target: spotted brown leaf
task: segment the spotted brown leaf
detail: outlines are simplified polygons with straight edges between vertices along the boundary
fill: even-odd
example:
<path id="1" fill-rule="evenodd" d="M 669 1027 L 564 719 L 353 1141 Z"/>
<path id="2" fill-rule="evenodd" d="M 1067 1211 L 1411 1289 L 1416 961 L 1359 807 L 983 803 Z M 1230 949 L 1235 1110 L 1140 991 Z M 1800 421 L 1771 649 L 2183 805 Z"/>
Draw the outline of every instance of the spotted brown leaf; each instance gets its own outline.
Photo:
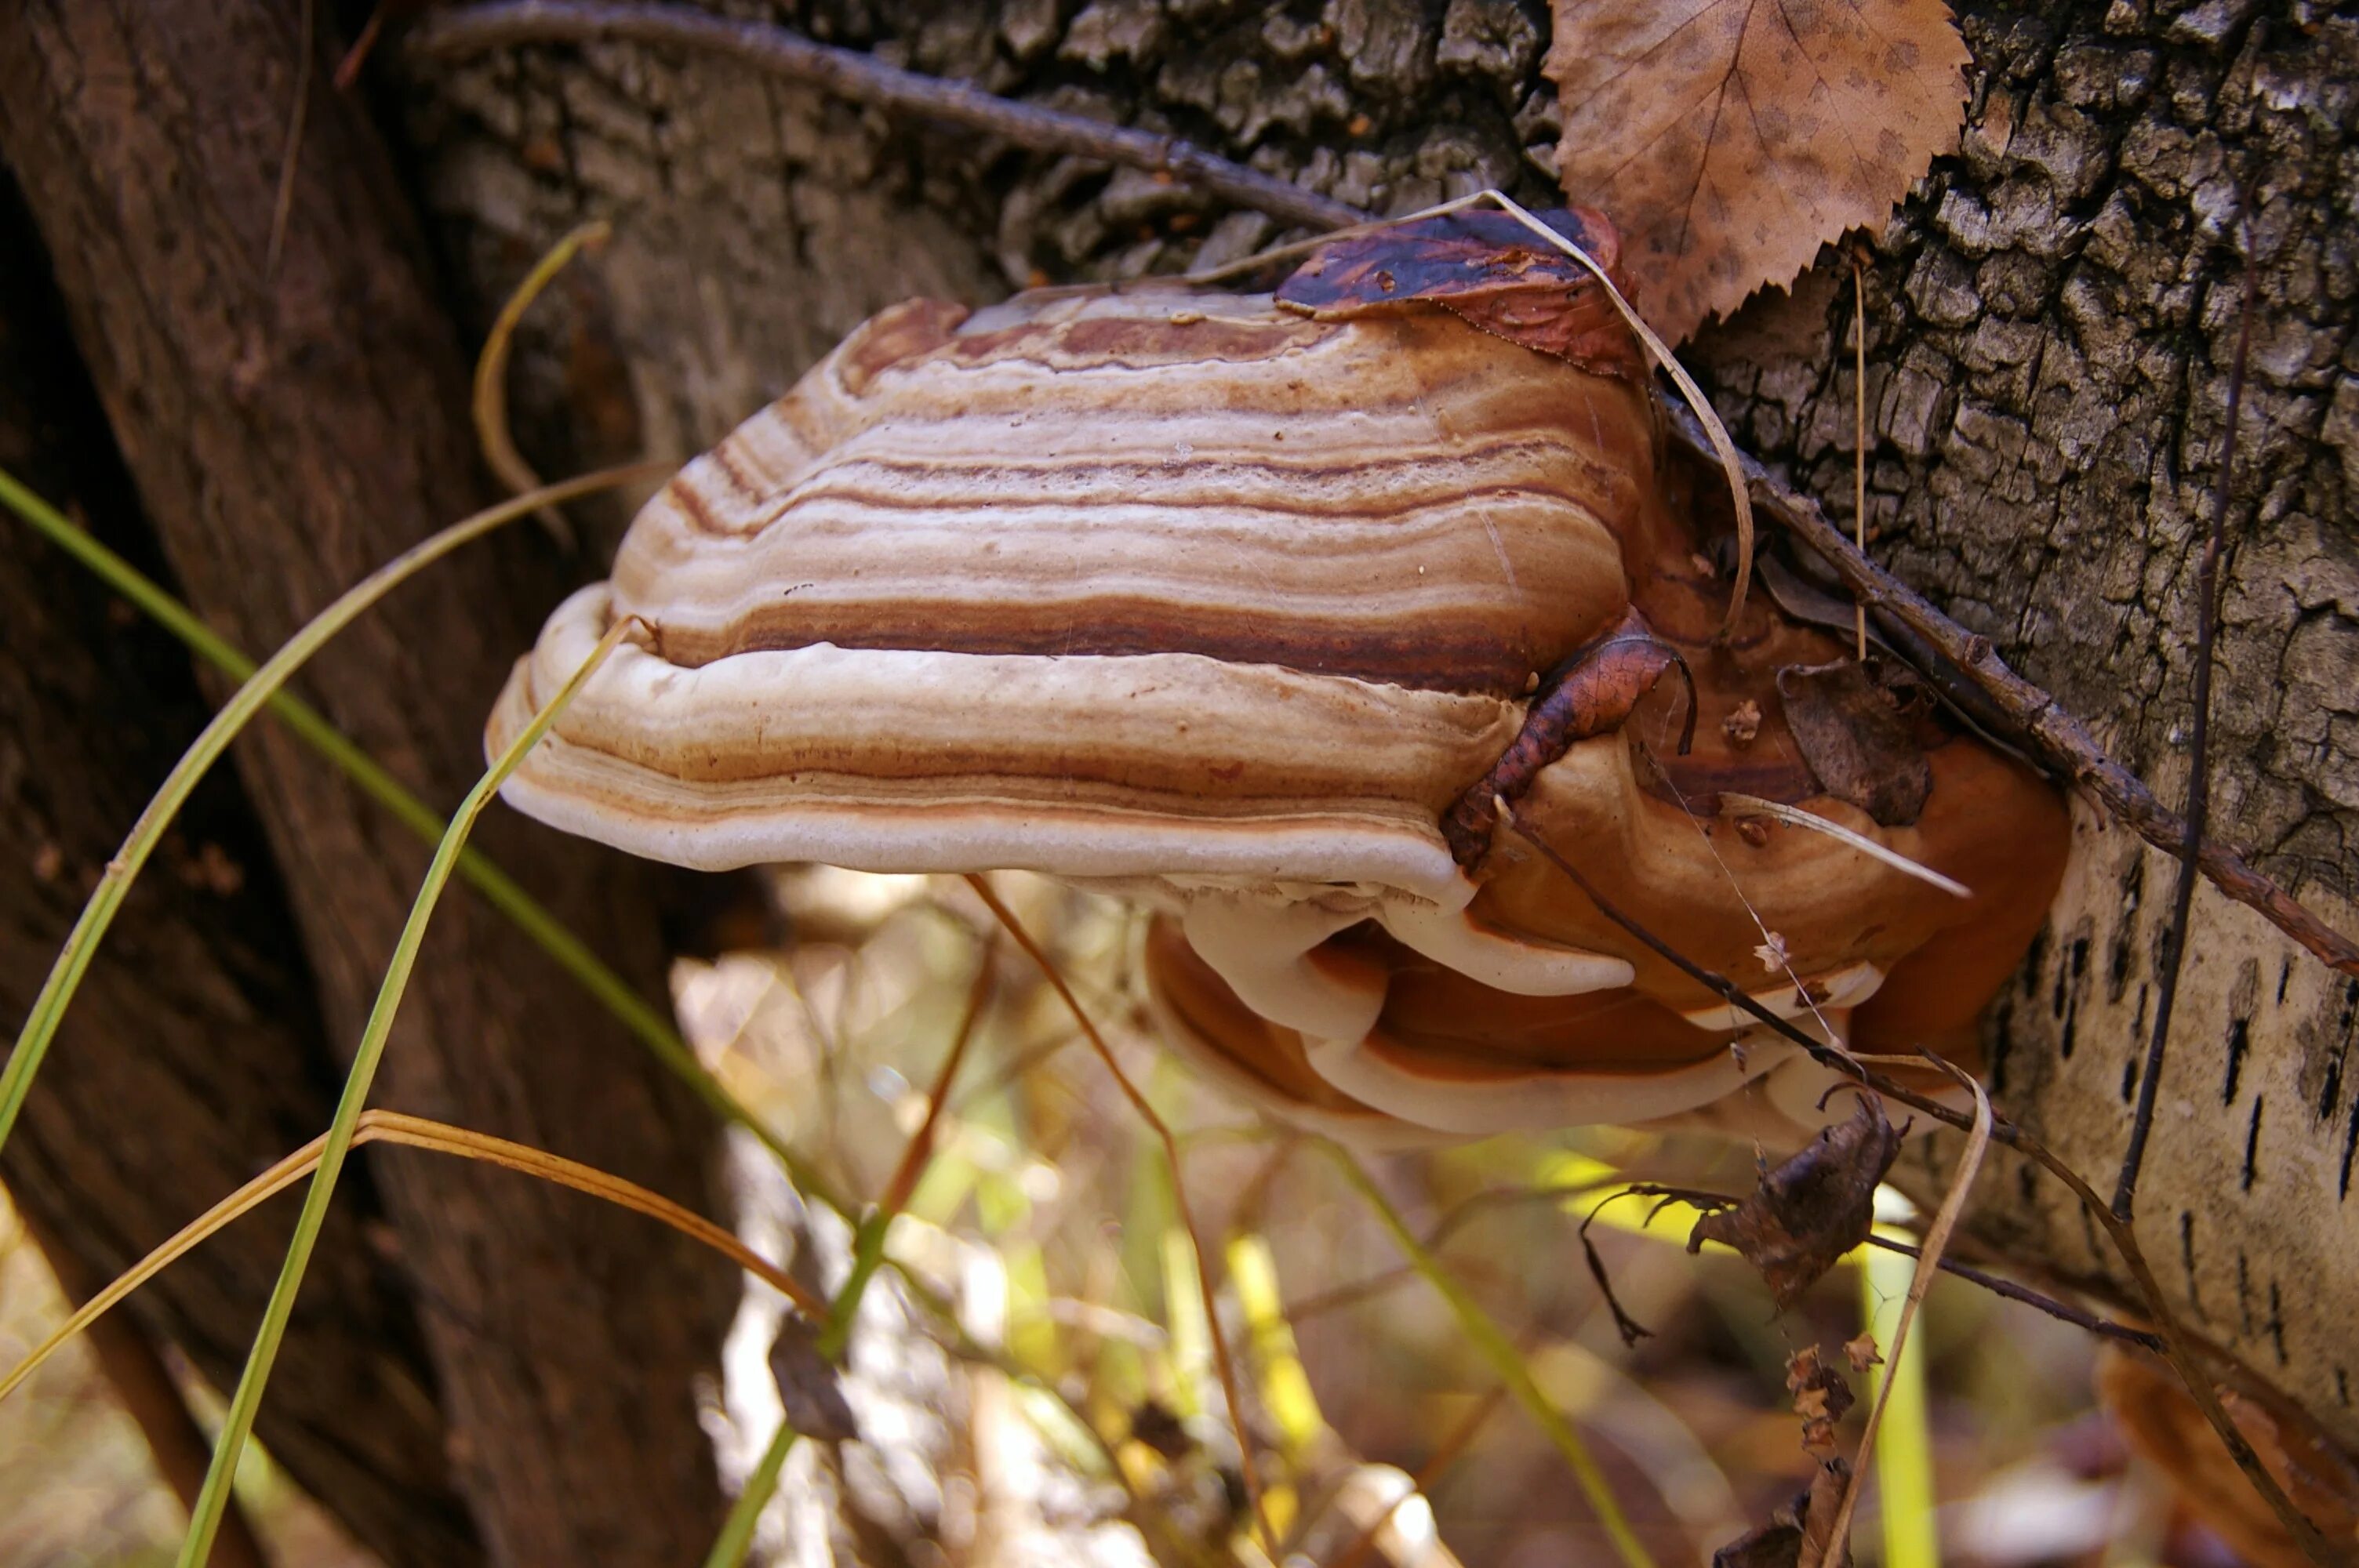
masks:
<path id="1" fill-rule="evenodd" d="M 1788 282 L 1811 262 L 1820 245 L 1854 228 L 1877 229 L 1937 154 L 1953 146 L 1959 129 L 1967 53 L 1943 0 L 1554 0 L 1555 35 L 1544 70 L 1559 88 L 1562 132 L 1558 173 L 1570 198 L 1604 210 L 1624 233 L 1625 267 L 1640 286 L 1640 308 L 1667 340 L 1684 340 L 1708 317 L 1731 311 L 1761 284 Z"/>

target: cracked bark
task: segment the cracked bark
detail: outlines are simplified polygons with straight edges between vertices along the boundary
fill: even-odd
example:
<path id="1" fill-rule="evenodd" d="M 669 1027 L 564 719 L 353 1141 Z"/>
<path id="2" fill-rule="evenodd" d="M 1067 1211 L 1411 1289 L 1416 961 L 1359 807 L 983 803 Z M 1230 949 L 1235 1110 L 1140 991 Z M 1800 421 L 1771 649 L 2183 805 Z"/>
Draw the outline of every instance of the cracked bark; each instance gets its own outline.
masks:
<path id="1" fill-rule="evenodd" d="M 301 34 L 296 0 L 224 11 L 206 5 L 21 5 L 0 11 L 0 146 L 52 258 L 73 337 L 168 563 L 198 611 L 251 651 L 267 651 L 364 571 L 482 501 L 466 416 L 466 368 L 381 142 L 356 105 L 326 87 L 333 40 L 314 39 L 313 94 L 283 256 L 274 278 L 262 268 Z M 480 1165 L 408 1153 L 367 1160 L 441 1394 L 450 1483 L 407 1459 L 423 1509 L 448 1485 L 465 1499 L 480 1549 L 451 1520 L 449 1551 L 415 1560 L 673 1565 L 704 1552 L 719 1521 L 718 1490 L 694 1411 L 693 1381 L 714 1366 L 728 1274 L 692 1245 L 642 1220 Z M 703 1162 L 710 1126 L 685 1091 L 495 914 L 457 891 L 441 905 L 385 1059 L 378 1102 L 554 1149 L 712 1211 Z M 379 761 L 446 805 L 481 773 L 480 716 L 563 577 L 530 537 L 465 550 L 345 633 L 299 682 Z M 337 1066 L 353 1047 L 424 866 L 426 850 L 266 720 L 234 752 L 287 895 Z M 515 873 L 649 994 L 662 994 L 662 958 L 649 874 L 549 834 L 495 820 L 481 836 Z M 288 1086 L 259 1086 L 235 1132 L 286 1149 L 325 1124 Z M 234 997 L 190 999 L 190 1026 L 234 1020 Z M 145 1136 L 100 1107 L 82 1108 L 94 1126 L 127 1143 Z M 137 1018 L 85 991 L 107 1028 L 133 1030 Z M 265 1407 L 304 1408 L 284 1368 Z M 332 1268 L 298 1310 L 300 1323 L 338 1286 Z M 263 957 L 292 974 L 282 935 Z M 314 1479 L 332 1506 L 349 1510 L 331 1480 Z"/>
<path id="2" fill-rule="evenodd" d="M 36 1221 L 60 1274 L 79 1283 L 112 1279 L 222 1195 L 326 1126 L 334 1100 L 333 1055 L 274 866 L 249 803 L 225 773 L 202 787 L 99 956 L 0 1162 L 11 1198 Z M 0 534 L 0 1031 L 13 1038 L 94 880 L 158 781 L 209 716 L 179 644 L 114 600 L 88 572 L 9 520 Z M 264 1444 L 302 1487 L 335 1503 L 348 1530 L 389 1564 L 466 1568 L 482 1552 L 447 1471 L 445 1418 L 411 1300 L 364 1239 L 386 1221 L 364 1169 L 331 1222 L 259 1429 Z M 118 550 L 151 554 L 94 399 L 82 375 L 14 189 L 0 187 L 0 465 L 81 515 Z M 281 1204 L 210 1240 L 121 1309 L 137 1333 L 178 1346 L 217 1390 L 233 1385 L 283 1255 L 288 1217 Z"/>
<path id="3" fill-rule="evenodd" d="M 2359 265 L 2351 126 L 2359 115 L 2359 21 L 2314 4 L 2074 0 L 2033 10 L 1984 2 L 1961 7 L 1976 62 L 1969 127 L 1872 254 L 1869 271 L 1870 524 L 1882 557 L 2071 707 L 2170 800 L 2183 795 L 2193 557 L 2215 465 L 2244 253 L 2229 214 L 2248 175 L 2262 306 L 2229 529 L 2215 731 L 2214 829 L 2351 931 L 2359 789 L 2359 356 L 2351 330 Z M 916 293 L 982 299 L 1029 281 L 1126 275 L 1238 254 L 1275 236 L 1273 225 L 1147 178 L 898 125 L 716 61 L 607 47 L 515 50 L 460 65 L 391 61 L 423 182 L 463 284 L 488 301 L 563 227 L 593 212 L 616 219 L 617 242 L 525 371 L 531 425 L 553 455 L 630 417 L 656 451 L 684 457 L 717 438 L 874 308 Z M 1536 76 L 1545 16 L 1513 0 L 1305 0 L 1276 9 L 1207 0 L 812 2 L 771 12 L 813 35 L 990 88 L 1187 137 L 1352 202 L 1398 211 L 1493 183 L 1530 202 L 1551 198 L 1552 94 Z M 2359 991 L 2202 890 L 2140 1227 L 2201 1332 L 2358 1449 L 2354 1150 L 2359 1150 Z M 2075 868 L 2047 936 L 1991 1022 L 1995 1079 L 2008 1108 L 2077 1166 L 2108 1182 L 2125 1138 L 2169 861 L 2084 816 Z M 1853 445 L 1847 270 L 1830 253 L 1816 272 L 1701 337 L 1690 354 L 1742 440 L 1848 522 Z M 1976 1208 L 1983 1237 L 2024 1266 L 2119 1292 L 2110 1260 L 2060 1190 L 1997 1161 Z"/>

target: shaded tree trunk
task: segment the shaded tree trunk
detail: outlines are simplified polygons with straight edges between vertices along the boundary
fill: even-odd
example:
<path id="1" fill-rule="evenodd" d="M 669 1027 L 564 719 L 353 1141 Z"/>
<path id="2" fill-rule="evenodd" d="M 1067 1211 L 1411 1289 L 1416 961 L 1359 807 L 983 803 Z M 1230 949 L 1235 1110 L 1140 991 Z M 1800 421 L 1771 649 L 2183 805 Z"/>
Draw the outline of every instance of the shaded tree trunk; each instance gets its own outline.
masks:
<path id="1" fill-rule="evenodd" d="M 29 4 L 0 10 L 0 146 L 52 257 L 72 333 L 170 566 L 198 611 L 248 649 L 267 650 L 363 572 L 484 499 L 465 417 L 466 370 L 381 143 L 355 104 L 326 85 L 333 41 L 312 38 L 307 127 L 276 274 L 265 269 L 281 155 L 305 47 L 296 0 L 224 11 L 207 5 Z M 713 1365 L 727 1273 L 670 1232 L 501 1172 L 433 1157 L 397 1154 L 370 1162 L 443 1402 L 388 1434 L 350 1433 L 353 1464 L 388 1444 L 385 1484 L 414 1480 L 424 1510 L 453 1483 L 493 1562 L 673 1565 L 702 1553 L 719 1519 L 719 1496 L 695 1413 L 692 1383 Z M 703 1163 L 708 1126 L 688 1095 L 497 917 L 455 892 L 439 914 L 385 1061 L 379 1102 L 548 1147 L 712 1210 Z M 376 758 L 446 806 L 480 773 L 480 719 L 511 659 L 564 583 L 546 550 L 519 538 L 467 551 L 341 638 L 301 683 Z M 422 847 L 266 722 L 237 752 L 337 1056 L 354 1044 L 426 859 Z M 553 835 L 513 826 L 486 835 L 504 861 L 651 995 L 663 984 L 651 877 Z M 316 1132 L 321 1080 L 277 1066 L 228 1129 L 174 1128 L 240 1151 Z M 114 1222 L 80 1170 L 58 1173 L 62 1229 Z M 248 987 L 296 986 L 278 1029 L 309 1028 L 299 975 L 283 950 Z M 92 1034 L 136 1035 L 142 998 L 129 989 L 102 998 Z M 200 949 L 157 981 L 199 991 L 234 954 Z M 451 1483 L 397 1450 L 445 1422 Z M 120 1124 L 136 1107 L 99 1104 L 71 1112 L 127 1143 L 156 1131 Z M 184 1005 L 189 1033 L 254 1003 L 234 992 Z M 302 1313 L 368 1301 L 331 1268 Z M 448 1552 L 436 1562 L 472 1557 L 463 1521 L 447 1519 Z M 291 1363 L 274 1384 L 273 1401 L 301 1411 Z M 348 1518 L 355 1505 L 332 1476 L 312 1480 Z M 405 1342 L 397 1320 L 385 1325 L 383 1357 Z"/>
<path id="2" fill-rule="evenodd" d="M 1873 253 L 1867 271 L 1872 524 L 1886 558 L 2066 701 L 2171 798 L 2184 790 L 2193 553 L 2220 460 L 2225 381 L 2248 249 L 2262 300 L 2229 526 L 2216 730 L 2215 833 L 2246 847 L 2344 931 L 2359 927 L 2352 841 L 2359 813 L 2359 360 L 2351 331 L 2359 266 L 2348 165 L 2359 72 L 2359 22 L 2317 6 L 2076 0 L 2041 7 L 1962 5 L 1974 64 L 1969 127 Z M 593 213 L 615 220 L 617 240 L 527 373 L 552 451 L 602 406 L 583 396 L 585 344 L 620 357 L 636 421 L 656 450 L 682 458 L 715 439 L 872 310 L 914 293 L 981 299 L 1029 281 L 1127 275 L 1242 253 L 1277 236 L 1266 219 L 1222 212 L 1182 188 L 897 124 L 715 59 L 602 46 L 517 50 L 462 63 L 391 60 L 430 204 L 480 308 L 562 229 Z M 1329 0 L 1276 9 L 1200 0 L 981 4 L 813 1 L 781 19 L 917 68 L 1192 139 L 1356 204 L 1399 211 L 1489 184 L 1549 201 L 1554 93 L 1538 76 L 1546 17 L 1514 0 Z M 2359 992 L 2208 892 L 2201 899 L 2139 1213 L 2145 1243 L 2200 1331 L 2357 1450 L 2359 1206 L 2348 1199 L 2359 1132 Z M 1992 1023 L 1995 1077 L 2010 1108 L 2106 1188 L 2126 1133 L 2170 863 L 2088 817 L 2050 930 Z M 1705 333 L 1691 351 L 1739 437 L 1847 521 L 1852 511 L 1848 270 L 1832 254 L 1794 288 Z M 2120 1292 L 2113 1260 L 2060 1189 L 2000 1160 L 1977 1204 L 1984 1241 L 2027 1269 Z M 2235 217 L 2249 180 L 2252 244 Z"/>
<path id="3" fill-rule="evenodd" d="M 0 1173 L 72 1289 L 113 1278 L 223 1195 L 326 1126 L 334 1104 L 333 1065 L 322 1018 L 268 848 L 236 781 L 224 771 L 205 783 L 99 954 L 0 1163 Z M 109 594 L 86 569 L 12 521 L 0 529 L 0 1028 L 13 1038 L 91 887 L 158 782 L 208 717 L 180 645 Z M 332 1499 L 353 1535 L 392 1564 L 463 1568 L 482 1553 L 446 1463 L 447 1423 L 409 1294 L 373 1257 L 364 1235 L 386 1222 L 365 1168 L 332 1218 L 258 1431 L 273 1454 L 307 1490 Z M 119 551 L 153 553 L 61 320 L 22 210 L 0 190 L 0 466 L 82 517 Z M 285 1199 L 213 1238 L 139 1292 L 115 1315 L 135 1331 L 177 1345 L 217 1389 L 233 1385 L 283 1255 L 290 1213 Z"/>

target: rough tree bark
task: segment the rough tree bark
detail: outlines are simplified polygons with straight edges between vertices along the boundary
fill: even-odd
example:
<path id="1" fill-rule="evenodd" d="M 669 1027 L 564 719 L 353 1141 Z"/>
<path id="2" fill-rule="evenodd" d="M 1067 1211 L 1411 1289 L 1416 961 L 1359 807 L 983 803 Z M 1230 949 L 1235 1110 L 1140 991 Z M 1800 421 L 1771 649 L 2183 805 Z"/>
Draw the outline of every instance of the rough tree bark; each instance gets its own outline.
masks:
<path id="1" fill-rule="evenodd" d="M 199 611 L 249 649 L 266 650 L 367 569 L 484 499 L 465 418 L 466 367 L 382 145 L 359 107 L 327 86 L 335 40 L 315 37 L 306 135 L 277 272 L 265 270 L 280 159 L 305 42 L 297 1 L 237 7 L 139 4 L 12 5 L 0 12 L 0 144 L 50 254 L 74 338 L 170 566 Z M 671 1232 L 502 1172 L 429 1155 L 370 1161 L 448 1412 L 450 1468 L 493 1562 L 672 1565 L 701 1554 L 718 1523 L 718 1497 L 691 1386 L 714 1363 L 727 1272 Z M 710 1127 L 685 1091 L 492 913 L 455 892 L 440 912 L 386 1057 L 378 1102 L 537 1143 L 711 1209 L 702 1161 Z M 341 638 L 300 683 L 380 761 L 445 805 L 481 772 L 480 716 L 562 578 L 529 539 L 468 550 Z M 423 848 L 266 722 L 237 757 L 284 882 L 334 1052 L 350 1053 L 424 864 Z M 661 955 L 648 877 L 536 829 L 486 835 L 508 866 L 650 994 L 661 994 Z M 289 1084 L 246 1107 L 240 1140 L 285 1117 L 285 1144 L 317 1130 Z M 147 1135 L 88 1108 L 118 1139 Z M 125 996 L 104 1023 L 135 1028 Z M 283 1368 L 272 1398 L 299 1400 Z"/>
<path id="2" fill-rule="evenodd" d="M 212 1202 L 325 1127 L 334 1101 L 333 1056 L 284 895 L 251 807 L 226 770 L 209 780 L 96 962 L 0 1163 L 11 1197 L 59 1249 L 60 1272 L 85 1281 L 112 1279 Z M 11 523 L 0 534 L 0 1028 L 14 1035 L 92 883 L 147 797 L 209 715 L 179 644 L 111 596 L 85 568 Z M 274 1455 L 389 1564 L 463 1568 L 482 1552 L 448 1472 L 446 1423 L 412 1302 L 365 1244 L 383 1210 L 364 1170 L 332 1222 L 259 1432 Z M 0 189 L 0 466 L 89 522 L 115 548 L 147 555 L 134 500 L 71 344 L 14 189 Z M 135 1296 L 125 1311 L 139 1331 L 178 1346 L 218 1389 L 232 1386 L 284 1253 L 288 1218 L 284 1203 L 216 1238 Z"/>
<path id="3" fill-rule="evenodd" d="M 2184 791 L 2194 546 L 2219 462 L 2227 369 L 2248 247 L 2261 300 L 2229 529 L 2215 738 L 2215 834 L 2245 846 L 2343 930 L 2359 927 L 2352 839 L 2359 820 L 2359 234 L 2352 168 L 2359 23 L 2318 4 L 2081 0 L 2028 8 L 1981 0 L 1960 7 L 1975 59 L 1969 124 L 1868 263 L 1871 519 L 1884 557 L 2065 700 L 2171 799 Z M 712 59 L 607 46 L 518 50 L 464 63 L 391 60 L 428 197 L 479 308 L 562 228 L 593 213 L 615 220 L 618 239 L 528 373 L 551 451 L 613 402 L 613 382 L 585 369 L 618 355 L 633 416 L 654 450 L 683 457 L 718 437 L 875 308 L 917 293 L 980 299 L 1028 281 L 1163 271 L 1276 238 L 1266 219 L 1220 212 L 1180 188 L 903 125 Z M 915 68 L 1191 139 L 1356 204 L 1400 211 L 1490 183 L 1549 200 L 1554 94 L 1538 76 L 1547 17 L 1518 0 L 1305 0 L 1277 8 L 1212 0 L 813 1 L 769 15 Z M 2359 1206 L 2348 1201 L 2359 1134 L 2359 992 L 2207 892 L 2201 898 L 2139 1212 L 2147 1249 L 2196 1327 L 2358 1450 Z M 2134 1096 L 2170 863 L 2085 817 L 2075 868 L 2046 938 L 1992 1024 L 1996 1081 L 2012 1110 L 2108 1189 Z M 1741 438 L 1848 521 L 1852 445 L 1848 270 L 1830 252 L 1816 273 L 1701 338 L 1691 353 Z M 1977 1205 L 1983 1238 L 2023 1265 L 2119 1293 L 2113 1260 L 2057 1185 L 2000 1160 Z M 2236 193 L 2252 182 L 2249 248 Z"/>

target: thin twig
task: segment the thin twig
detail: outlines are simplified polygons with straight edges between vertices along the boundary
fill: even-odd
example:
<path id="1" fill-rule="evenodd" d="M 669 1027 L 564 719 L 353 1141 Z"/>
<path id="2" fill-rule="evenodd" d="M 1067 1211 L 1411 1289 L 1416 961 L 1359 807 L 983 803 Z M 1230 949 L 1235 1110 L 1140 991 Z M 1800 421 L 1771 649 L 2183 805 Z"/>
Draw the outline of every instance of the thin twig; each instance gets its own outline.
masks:
<path id="1" fill-rule="evenodd" d="M 1865 550 L 1867 430 L 1865 406 L 1865 339 L 1866 326 L 1864 272 L 1855 254 L 1851 262 L 1854 288 L 1854 408 L 1855 430 L 1854 475 L 1854 543 L 1864 555 Z M 1854 607 L 1857 658 L 1864 663 L 1868 655 L 1867 608 L 1861 602 Z"/>
<path id="2" fill-rule="evenodd" d="M 2200 869 L 2226 896 L 2255 910 L 2307 950 L 2342 973 L 2359 977 L 2359 944 L 2333 929 L 2233 849 L 2191 838 L 2185 822 L 2163 806 L 2141 780 L 2101 749 L 2084 725 L 2049 694 L 2013 671 L 1985 637 L 1968 632 L 1869 557 L 1825 517 L 1816 502 L 1777 481 L 1755 458 L 1741 459 L 1758 509 L 1826 558 L 1853 593 L 1873 611 L 1921 640 L 1959 670 L 2047 763 L 2091 792 L 2112 817 L 2159 849 L 2176 855 L 2200 841 Z M 1675 435 L 1700 456 L 1713 456 L 1709 438 L 1677 401 L 1658 396 Z"/>
<path id="3" fill-rule="evenodd" d="M 2093 1334 L 2160 1354 L 2165 1343 L 2158 1336 L 2086 1311 L 2057 1298 L 1988 1272 L 1946 1254 L 1936 1260 L 1940 1270 L 2001 1297 L 2023 1304 Z M 1615 1196 L 1651 1196 L 1680 1202 L 1706 1213 L 1738 1207 L 1742 1201 L 1731 1194 L 1639 1182 Z M 1917 1246 L 1871 1231 L 1865 1244 L 1911 1259 L 1921 1255 Z M 1605 1206 L 1601 1203 L 1589 1217 L 1592 1221 Z M 1582 1226 L 1584 1243 L 1589 1221 Z"/>
<path id="4" fill-rule="evenodd" d="M 964 878 L 1008 935 L 1041 971 L 1114 1078 L 1120 1092 L 1162 1143 L 1172 1178 L 1175 1208 L 1196 1258 L 1198 1281 L 1215 1363 L 1239 1451 L 1240 1469 L 1257 1532 L 1265 1549 L 1274 1550 L 1276 1538 L 1267 1517 L 1233 1355 L 1220 1316 L 1216 1291 L 1208 1258 L 1188 1195 L 1179 1144 L 1169 1126 L 1129 1076 L 1053 961 L 981 874 L 968 873 Z"/>
<path id="5" fill-rule="evenodd" d="M 1567 1416 L 1539 1387 L 1522 1353 L 1457 1279 L 1421 1245 L 1398 1211 L 1355 1157 L 1341 1144 L 1321 1137 L 1313 1142 L 1330 1157 L 1402 1253 L 1451 1311 L 1462 1337 L 1484 1360 L 1562 1457 L 1620 1560 L 1630 1568 L 1654 1568 L 1654 1560 L 1628 1519 L 1612 1486 Z"/>
<path id="6" fill-rule="evenodd" d="M 2198 557 L 2195 588 L 2198 622 L 2194 662 L 2186 840 L 2179 854 L 2170 921 L 2158 959 L 2156 1008 L 2131 1128 L 2112 1204 L 2114 1214 L 2126 1223 L 2133 1216 L 2136 1187 L 2154 1120 L 2159 1078 L 2189 936 L 2198 856 L 2209 819 L 2210 726 L 2218 612 L 2218 575 L 2236 453 L 2241 408 L 2257 301 L 2257 269 L 2254 263 L 2254 237 L 2246 222 L 2239 327 L 2226 390 L 2224 431 L 2207 535 Z M 2237 199 L 2240 221 L 2249 210 L 2249 179 Z"/>
<path id="7" fill-rule="evenodd" d="M 1938 1260 L 1939 1269 L 2001 1297 L 2024 1304 L 2087 1332 L 2160 1354 L 2166 1349 L 2161 1336 L 2083 1310 L 2070 1303 L 1945 1255 Z M 1866 1244 L 1883 1250 L 1911 1257 L 1919 1257 L 1919 1249 L 1908 1243 L 1871 1232 Z"/>
<path id="8" fill-rule="evenodd" d="M 1223 200 L 1291 223 L 1330 230 L 1367 216 L 1357 209 L 1212 154 L 1176 136 L 1124 127 L 1000 97 L 966 84 L 895 68 L 857 51 L 821 45 L 775 26 L 719 16 L 682 5 L 601 4 L 589 0 L 498 0 L 490 4 L 438 11 L 420 23 L 409 35 L 409 48 L 425 55 L 452 58 L 515 45 L 617 41 L 718 52 L 777 77 L 821 88 L 852 102 L 891 109 L 997 137 L 1033 151 L 1064 153 L 1170 176 Z"/>
<path id="9" fill-rule="evenodd" d="M 976 972 L 951 1045 L 936 1075 L 920 1126 L 913 1132 L 880 1200 L 855 1227 L 850 1267 L 815 1346 L 820 1355 L 830 1361 L 839 1359 L 848 1344 L 862 1295 L 884 1258 L 885 1241 L 892 1223 L 905 1206 L 933 1156 L 935 1130 L 948 1094 L 992 993 L 995 980 L 996 933 L 982 944 Z"/>
<path id="10" fill-rule="evenodd" d="M 266 241 L 263 275 L 266 284 L 274 278 L 282 252 L 293 205 L 299 157 L 305 134 L 314 56 L 316 51 L 316 0 L 301 0 L 298 27 L 298 58 L 294 96 L 274 200 L 271 223 Z"/>

